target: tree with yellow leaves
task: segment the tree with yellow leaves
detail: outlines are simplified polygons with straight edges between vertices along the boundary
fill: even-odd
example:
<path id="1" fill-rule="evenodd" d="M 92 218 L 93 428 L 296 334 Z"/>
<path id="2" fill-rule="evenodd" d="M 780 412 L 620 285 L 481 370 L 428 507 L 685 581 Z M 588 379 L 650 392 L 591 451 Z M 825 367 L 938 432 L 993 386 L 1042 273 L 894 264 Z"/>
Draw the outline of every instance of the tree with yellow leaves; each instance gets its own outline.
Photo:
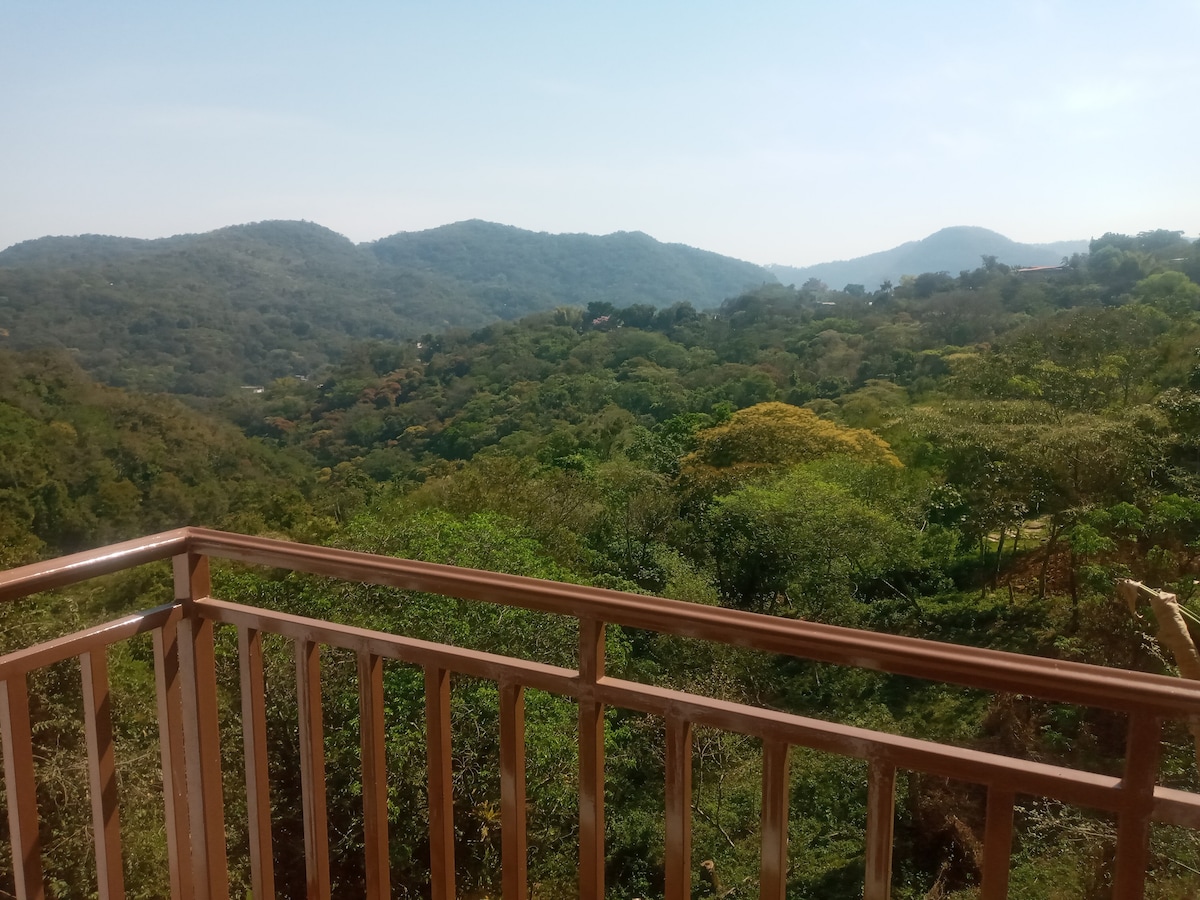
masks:
<path id="1" fill-rule="evenodd" d="M 728 490 L 757 476 L 776 474 L 795 465 L 835 455 L 845 455 L 864 462 L 900 467 L 901 463 L 885 441 L 866 429 L 849 428 L 821 418 L 808 409 L 779 402 L 765 402 L 738 411 L 722 424 L 703 430 L 696 435 L 696 449 L 685 457 L 681 465 L 681 481 L 691 489 L 711 495 Z"/>

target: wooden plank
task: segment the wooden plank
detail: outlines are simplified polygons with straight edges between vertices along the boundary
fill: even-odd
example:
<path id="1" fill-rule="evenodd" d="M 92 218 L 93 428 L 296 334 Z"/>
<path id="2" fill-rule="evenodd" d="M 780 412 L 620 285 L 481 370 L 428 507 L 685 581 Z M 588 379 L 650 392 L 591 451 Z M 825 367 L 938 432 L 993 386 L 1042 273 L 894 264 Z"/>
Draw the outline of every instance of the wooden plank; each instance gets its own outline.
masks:
<path id="1" fill-rule="evenodd" d="M 331 900 L 329 865 L 328 829 L 319 654 L 319 645 L 310 641 L 297 641 L 295 645 L 296 677 L 299 727 L 299 740 L 307 895 L 310 900 Z"/>
<path id="2" fill-rule="evenodd" d="M 84 708 L 85 736 L 97 875 L 98 897 L 102 900 L 113 900 L 124 897 L 124 887 L 118 790 L 115 767 L 115 754 L 111 716 L 111 703 L 106 652 L 102 647 L 80 656 Z"/>
<path id="3" fill-rule="evenodd" d="M 766 739 L 763 744 L 763 770 L 761 828 L 760 900 L 784 900 L 786 889 L 789 797 L 790 791 L 789 764 L 790 746 L 778 740 Z"/>
<path id="4" fill-rule="evenodd" d="M 528 900 L 528 863 L 526 805 L 526 779 L 524 708 L 524 689 L 519 685 L 509 682 L 502 682 L 499 687 L 502 857 L 502 884 L 504 900 Z"/>
<path id="5" fill-rule="evenodd" d="M 218 557 L 342 578 L 550 612 L 816 660 L 919 677 L 947 683 L 1138 713 L 1148 712 L 1174 717 L 1200 714 L 1200 684 L 1170 677 L 887 634 L 603 589 L 334 549 L 193 528 L 187 531 L 190 548 Z"/>
<path id="6" fill-rule="evenodd" d="M 690 900 L 692 873 L 692 724 L 672 715 L 666 719 L 665 852 L 665 900 Z"/>
<path id="7" fill-rule="evenodd" d="M 3 750 L 5 787 L 16 896 L 18 900 L 44 900 L 45 895 L 38 828 L 38 816 L 32 739 L 26 678 L 22 675 L 0 682 L 0 744 Z"/>
<path id="8" fill-rule="evenodd" d="M 138 634 L 148 632 L 161 627 L 172 617 L 178 618 L 179 610 L 176 604 L 171 603 L 125 617 L 0 656 L 0 680 L 29 673 L 37 669 L 80 656 L 88 652 L 108 646 Z"/>
<path id="9" fill-rule="evenodd" d="M 240 686 L 246 786 L 248 836 L 251 867 L 251 887 L 254 898 L 268 900 L 275 897 L 265 706 L 265 692 L 261 632 L 240 626 L 238 632 Z"/>
<path id="10" fill-rule="evenodd" d="M 386 900 L 390 895 L 390 886 L 385 727 L 382 658 L 368 653 L 359 653 L 357 658 L 359 697 L 361 759 L 363 784 L 366 893 L 368 900 Z"/>
<path id="11" fill-rule="evenodd" d="M 579 770 L 579 892 L 581 900 L 605 900 L 605 738 L 604 705 L 595 700 L 596 683 L 605 675 L 605 623 L 592 619 L 581 619 L 579 625 L 579 660 L 580 692 L 578 712 Z"/>
<path id="12" fill-rule="evenodd" d="M 170 889 L 172 900 L 191 900 L 195 895 L 190 861 L 191 850 L 182 706 L 182 694 L 179 652 L 178 614 L 153 633 L 157 711 L 162 769 Z"/>
<path id="13" fill-rule="evenodd" d="M 204 900 L 227 900 L 229 892 L 225 836 L 213 622 L 194 616 L 195 601 L 212 593 L 207 558 L 188 553 L 173 558 L 176 601 L 183 603 L 183 618 L 179 625 L 179 663 L 184 741 L 184 756 L 186 764 L 192 876 L 196 895 Z"/>
<path id="14" fill-rule="evenodd" d="M 429 812 L 430 836 L 431 900 L 456 900 L 453 813 L 450 681 L 450 673 L 447 669 L 427 668 L 425 672 L 428 803 Z"/>
<path id="15" fill-rule="evenodd" d="M 1118 814 L 1115 870 L 1113 878 L 1113 896 L 1125 900 L 1143 900 L 1145 888 L 1145 873 L 1149 858 L 1150 825 L 1154 799 L 1154 788 L 1157 783 L 1161 736 L 1161 720 L 1152 715 L 1132 715 L 1128 718 L 1125 767 L 1121 783 L 1122 809 Z"/>
<path id="16" fill-rule="evenodd" d="M 195 606 L 200 614 L 216 622 L 251 628 L 297 640 L 308 640 L 358 653 L 364 652 L 426 668 L 443 668 L 456 673 L 494 682 L 510 680 L 528 687 L 568 696 L 576 696 L 579 676 L 575 670 L 456 647 L 408 637 L 353 627 L 208 598 Z"/>
<path id="17" fill-rule="evenodd" d="M 888 900 L 891 891 L 895 813 L 895 766 L 874 758 L 868 765 L 868 792 L 864 900 Z"/>
<path id="18" fill-rule="evenodd" d="M 984 854 L 981 893 L 981 900 L 1003 900 L 1007 899 L 1011 860 L 1014 807 L 1015 797 L 1012 791 L 1004 787 L 993 786 L 988 790 L 984 844 Z"/>

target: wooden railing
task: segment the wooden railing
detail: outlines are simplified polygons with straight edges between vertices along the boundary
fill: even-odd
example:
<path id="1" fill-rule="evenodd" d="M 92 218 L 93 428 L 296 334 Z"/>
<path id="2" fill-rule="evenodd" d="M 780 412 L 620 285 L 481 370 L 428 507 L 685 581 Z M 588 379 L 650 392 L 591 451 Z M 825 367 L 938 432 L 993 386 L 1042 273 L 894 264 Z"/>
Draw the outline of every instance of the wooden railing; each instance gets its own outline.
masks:
<path id="1" fill-rule="evenodd" d="M 534 688 L 576 700 L 578 707 L 579 779 L 579 896 L 588 900 L 604 898 L 604 708 L 611 706 L 648 713 L 666 721 L 665 896 L 670 900 L 691 896 L 692 729 L 699 725 L 760 738 L 763 745 L 760 897 L 778 900 L 785 894 L 790 748 L 807 747 L 866 761 L 868 768 L 864 895 L 869 900 L 890 896 L 897 771 L 929 773 L 983 786 L 987 792 L 981 895 L 986 900 L 1007 896 L 1015 797 L 1028 794 L 1116 814 L 1117 828 L 1113 897 L 1142 898 L 1152 822 L 1200 829 L 1200 795 L 1157 784 L 1162 721 L 1200 716 L 1200 686 L 1165 677 L 860 631 L 625 593 L 197 529 L 183 529 L 0 574 L 0 603 L 156 560 L 173 559 L 176 602 L 0 656 L 0 731 L 17 897 L 44 897 L 27 674 L 71 657 L 80 659 L 99 893 L 102 898 L 123 897 L 122 862 L 106 657 L 108 646 L 149 631 L 153 638 L 171 896 L 184 899 L 229 897 L 213 633 L 217 623 L 237 628 L 239 652 L 252 896 L 274 897 L 261 635 L 275 634 L 294 641 L 308 897 L 330 897 L 320 674 L 321 647 L 343 648 L 357 654 L 367 896 L 390 896 L 382 660 L 396 660 L 422 667 L 425 675 L 431 882 L 434 900 L 456 897 L 451 780 L 450 673 L 491 680 L 499 685 L 503 896 L 509 900 L 528 898 L 523 693 Z M 1129 718 L 1123 776 L 1116 778 L 738 704 L 605 675 L 605 626 L 609 623 L 798 657 L 1123 712 Z M 575 670 L 250 607 L 211 596 L 210 557 L 549 612 L 579 620 L 578 666 Z"/>

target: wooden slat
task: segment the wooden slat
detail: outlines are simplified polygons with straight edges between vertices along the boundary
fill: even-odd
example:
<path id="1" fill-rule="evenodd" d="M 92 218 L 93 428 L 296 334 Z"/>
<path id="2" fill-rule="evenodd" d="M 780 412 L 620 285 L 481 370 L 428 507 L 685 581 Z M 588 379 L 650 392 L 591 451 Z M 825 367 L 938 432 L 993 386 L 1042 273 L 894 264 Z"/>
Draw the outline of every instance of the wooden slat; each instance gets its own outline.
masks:
<path id="1" fill-rule="evenodd" d="M 579 675 L 573 670 L 406 637 L 246 606 L 210 598 L 195 605 L 199 614 L 216 622 L 251 628 L 297 640 L 307 640 L 360 653 L 364 652 L 426 668 L 443 668 L 456 673 L 496 682 L 510 680 L 528 687 L 568 696 L 576 696 Z"/>
<path id="2" fill-rule="evenodd" d="M 692 724 L 672 715 L 666 721 L 665 850 L 665 900 L 689 900 L 691 893 L 692 851 Z"/>
<path id="3" fill-rule="evenodd" d="M 307 897 L 311 900 L 330 900 L 330 886 L 327 807 L 319 655 L 319 645 L 309 641 L 298 641 L 295 645 L 296 677 L 299 726 L 299 740 Z"/>
<path id="4" fill-rule="evenodd" d="M 528 861 L 526 809 L 524 691 L 521 686 L 510 682 L 501 682 L 499 692 L 500 714 L 500 755 L 503 900 L 528 900 L 527 874 Z"/>
<path id="5" fill-rule="evenodd" d="M 870 761 L 868 769 L 868 790 L 864 900 L 888 900 L 891 892 L 895 811 L 895 767 L 884 761 L 875 759 Z"/>
<path id="6" fill-rule="evenodd" d="M 1113 896 L 1125 900 L 1143 900 L 1145 886 L 1145 872 L 1149 856 L 1150 820 L 1154 799 L 1154 788 L 1157 781 L 1161 738 L 1161 720 L 1151 715 L 1131 715 L 1128 719 L 1125 766 L 1121 784 L 1124 805 L 1118 816 L 1115 870 L 1113 878 Z"/>
<path id="7" fill-rule="evenodd" d="M 42 900 L 45 896 L 39 836 L 34 765 L 27 684 L 24 676 L 20 675 L 0 682 L 0 743 L 3 751 L 5 787 L 16 894 L 17 900 Z"/>
<path id="8" fill-rule="evenodd" d="M 186 553 L 173 559 L 176 600 L 182 603 L 184 617 L 179 625 L 179 660 L 187 784 L 192 876 L 197 897 L 207 900 L 227 900 L 229 893 L 225 837 L 213 623 L 192 615 L 196 600 L 211 593 L 208 559 Z"/>
<path id="9" fill-rule="evenodd" d="M 1003 900 L 1007 899 L 1011 859 L 1014 805 L 1015 797 L 1012 790 L 993 786 L 988 792 L 984 841 L 984 854 L 981 893 L 981 900 Z"/>
<path id="10" fill-rule="evenodd" d="M 361 652 L 357 657 L 361 756 L 363 784 L 366 893 L 368 900 L 386 900 L 390 895 L 387 784 L 382 658 Z"/>
<path id="11" fill-rule="evenodd" d="M 581 900 L 603 900 L 605 893 L 605 807 L 605 745 L 604 705 L 595 700 L 595 686 L 605 672 L 605 628 L 603 623 L 593 619 L 581 619 L 579 626 L 579 673 L 581 682 L 578 713 L 579 769 L 579 893 Z"/>
<path id="12" fill-rule="evenodd" d="M 252 892 L 255 899 L 272 900 L 275 896 L 267 745 L 263 664 L 261 632 L 239 626 L 238 633 L 240 686 L 247 803 L 247 816 Z"/>
<path id="13" fill-rule="evenodd" d="M 450 672 L 444 669 L 428 668 L 425 672 L 428 803 L 430 835 L 431 900 L 455 900 L 455 873 L 452 782 Z"/>
<path id="14" fill-rule="evenodd" d="M 805 658 L 913 676 L 947 683 L 1112 709 L 1177 716 L 1200 714 L 1200 684 L 1170 677 L 854 629 L 642 595 L 355 552 L 191 528 L 187 540 L 194 551 L 259 565 L 284 567 L 305 572 L 544 611 Z"/>
<path id="15" fill-rule="evenodd" d="M 191 851 L 182 706 L 178 623 L 179 617 L 175 616 L 153 633 L 157 711 L 162 769 L 170 889 L 173 900 L 191 900 L 195 895 L 190 861 Z"/>
<path id="16" fill-rule="evenodd" d="M 919 771 L 978 784 L 1003 783 L 1024 794 L 1054 798 L 1070 804 L 1106 810 L 1120 809 L 1120 778 L 1075 770 L 922 740 L 710 698 L 614 678 L 606 678 L 596 687 L 596 695 L 609 705 L 664 716 L 673 714 L 684 716 L 697 725 L 789 743 L 862 760 L 881 755 L 899 769 Z M 1190 814 L 1178 797 L 1164 795 L 1161 808 L 1163 815 L 1176 815 L 1181 819 Z"/>
<path id="17" fill-rule="evenodd" d="M 99 900 L 114 900 L 124 897 L 120 820 L 118 809 L 119 804 L 111 714 L 111 703 L 106 652 L 101 648 L 84 654 L 80 659 L 83 696 L 87 758 Z"/>
<path id="18" fill-rule="evenodd" d="M 25 648 L 0 656 L 0 680 L 28 673 L 40 668 L 80 656 L 85 653 L 111 645 L 140 633 L 148 632 L 161 627 L 172 618 L 178 619 L 180 611 L 176 604 L 171 603 Z"/>
<path id="19" fill-rule="evenodd" d="M 761 834 L 760 900 L 783 900 L 786 888 L 788 827 L 788 810 L 790 789 L 789 768 L 790 746 L 780 741 L 767 738 L 763 744 Z"/>

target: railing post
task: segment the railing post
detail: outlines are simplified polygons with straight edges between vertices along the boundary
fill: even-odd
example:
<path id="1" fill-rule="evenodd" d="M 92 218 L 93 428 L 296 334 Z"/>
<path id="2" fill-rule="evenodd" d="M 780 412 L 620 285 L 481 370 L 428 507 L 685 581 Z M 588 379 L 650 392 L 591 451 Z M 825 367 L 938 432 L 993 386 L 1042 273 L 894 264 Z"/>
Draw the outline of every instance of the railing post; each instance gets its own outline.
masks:
<path id="1" fill-rule="evenodd" d="M 445 669 L 431 667 L 425 669 L 427 771 L 430 838 L 431 900 L 455 900 L 455 882 L 450 692 L 450 672 Z"/>
<path id="2" fill-rule="evenodd" d="M 319 653 L 319 644 L 302 639 L 295 642 L 295 651 L 299 738 L 307 897 L 311 900 L 330 900 L 328 830 Z"/>
<path id="3" fill-rule="evenodd" d="M 688 900 L 691 896 L 692 852 L 692 723 L 671 715 L 666 721 L 665 852 L 665 900 Z"/>
<path id="4" fill-rule="evenodd" d="M 390 882 L 387 803 L 387 778 L 385 754 L 385 733 L 382 658 L 365 651 L 357 653 L 361 760 L 363 781 L 364 827 L 366 894 L 368 900 L 386 900 L 390 895 Z"/>
<path id="5" fill-rule="evenodd" d="M 1118 818 L 1115 870 L 1113 880 L 1113 897 L 1122 900 L 1143 900 L 1149 848 L 1150 824 L 1154 788 L 1157 783 L 1161 735 L 1161 719 L 1150 715 L 1132 714 L 1128 718 L 1125 767 L 1122 782 L 1122 808 Z"/>
<path id="6" fill-rule="evenodd" d="M 246 778 L 247 816 L 252 892 L 255 900 L 272 900 L 275 896 L 267 745 L 261 632 L 255 629 L 238 626 L 239 666 L 244 754 Z"/>
<path id="7" fill-rule="evenodd" d="M 509 681 L 501 681 L 499 686 L 500 736 L 501 817 L 503 900 L 525 900 L 528 896 L 527 878 L 528 856 L 527 845 L 525 756 L 524 688 Z"/>
<path id="8" fill-rule="evenodd" d="M 179 654 L 184 741 L 194 890 L 199 900 L 228 900 L 229 893 L 224 825 L 213 623 L 196 614 L 196 601 L 211 594 L 208 558 L 187 552 L 173 558 L 176 597 L 183 605 L 183 618 L 179 626 Z"/>
<path id="9" fill-rule="evenodd" d="M 6 800 L 8 807 L 9 830 L 17 900 L 43 900 L 45 894 L 38 827 L 38 816 L 27 682 L 23 674 L 0 682 L 0 741 L 3 751 Z"/>
<path id="10" fill-rule="evenodd" d="M 90 797 L 92 810 L 98 893 L 100 900 L 114 900 L 125 896 L 123 876 L 118 798 L 111 716 L 111 700 L 105 647 L 84 654 L 80 656 Z"/>
<path id="11" fill-rule="evenodd" d="M 191 842 L 189 836 L 189 821 L 186 762 L 185 758 L 178 625 L 180 613 L 177 609 L 168 621 L 153 633 L 157 711 L 162 772 L 170 888 L 172 900 L 192 900 L 195 896 L 191 865 Z"/>
<path id="12" fill-rule="evenodd" d="M 763 760 L 761 830 L 760 900 L 784 900 L 786 888 L 789 796 L 790 792 L 789 763 L 790 747 L 785 742 L 774 739 L 763 739 Z"/>
<path id="13" fill-rule="evenodd" d="M 578 712 L 580 849 L 579 854 L 579 893 L 581 900 L 603 900 L 605 893 L 605 811 L 605 742 L 604 705 L 595 699 L 595 688 L 605 669 L 605 623 L 592 619 L 581 619 L 579 625 L 579 663 L 580 687 Z"/>
<path id="14" fill-rule="evenodd" d="M 981 896 L 981 900 L 1002 900 L 1007 899 L 1011 862 L 1013 819 L 1015 798 L 1012 791 L 993 784 L 988 790 L 987 799 Z"/>
<path id="15" fill-rule="evenodd" d="M 888 900 L 891 891 L 895 813 L 895 767 L 882 760 L 872 758 L 868 767 L 868 790 L 864 900 Z"/>

